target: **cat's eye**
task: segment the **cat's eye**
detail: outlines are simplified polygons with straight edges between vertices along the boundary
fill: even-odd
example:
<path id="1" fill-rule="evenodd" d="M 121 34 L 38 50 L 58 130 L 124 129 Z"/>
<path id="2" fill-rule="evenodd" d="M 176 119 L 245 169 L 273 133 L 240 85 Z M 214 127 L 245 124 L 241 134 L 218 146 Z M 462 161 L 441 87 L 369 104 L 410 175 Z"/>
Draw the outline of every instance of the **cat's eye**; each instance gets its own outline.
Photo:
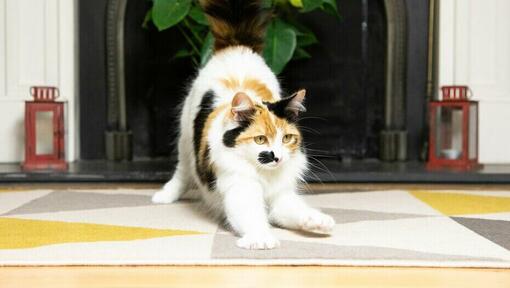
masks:
<path id="1" fill-rule="evenodd" d="M 289 143 L 294 139 L 294 135 L 290 134 L 286 134 L 282 139 L 282 142 L 285 143 Z"/>
<path id="2" fill-rule="evenodd" d="M 267 141 L 267 140 L 266 136 L 262 135 L 261 135 L 254 137 L 254 139 L 255 143 L 261 145 L 266 143 Z"/>

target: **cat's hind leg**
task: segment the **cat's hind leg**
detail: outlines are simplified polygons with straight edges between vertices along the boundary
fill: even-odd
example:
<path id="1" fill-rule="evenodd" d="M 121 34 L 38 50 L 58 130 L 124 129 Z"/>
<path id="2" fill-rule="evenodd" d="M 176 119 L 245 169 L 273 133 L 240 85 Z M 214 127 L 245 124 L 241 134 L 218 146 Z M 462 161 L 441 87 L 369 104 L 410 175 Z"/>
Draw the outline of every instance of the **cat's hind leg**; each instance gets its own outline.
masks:
<path id="1" fill-rule="evenodd" d="M 152 200 L 153 203 L 171 203 L 179 199 L 182 194 L 190 187 L 191 181 L 191 176 L 185 170 L 184 166 L 180 160 L 176 168 L 175 172 L 170 181 L 169 181 L 158 191 L 153 195 Z"/>
<path id="2" fill-rule="evenodd" d="M 190 188 L 192 188 L 194 182 L 192 177 L 189 159 L 192 152 L 189 150 L 192 145 L 188 145 L 192 136 L 186 133 L 181 124 L 181 133 L 178 139 L 178 161 L 172 178 L 158 191 L 152 196 L 152 202 L 157 203 L 171 203 L 177 200 Z M 183 117 L 180 121 L 183 121 L 187 118 Z"/>

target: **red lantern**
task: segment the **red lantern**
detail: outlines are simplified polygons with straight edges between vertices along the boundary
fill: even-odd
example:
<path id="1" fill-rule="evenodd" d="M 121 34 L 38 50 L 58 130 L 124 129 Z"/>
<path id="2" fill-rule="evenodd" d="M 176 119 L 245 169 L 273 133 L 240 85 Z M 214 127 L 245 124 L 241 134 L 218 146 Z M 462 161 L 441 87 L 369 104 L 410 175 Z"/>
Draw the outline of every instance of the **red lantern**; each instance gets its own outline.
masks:
<path id="1" fill-rule="evenodd" d="M 65 162 L 64 129 L 64 103 L 55 101 L 59 96 L 58 88 L 54 87 L 32 87 L 30 91 L 34 101 L 25 101 L 25 161 L 22 166 L 24 170 L 48 169 L 63 170 L 67 170 L 67 163 Z"/>
<path id="2" fill-rule="evenodd" d="M 466 170 L 479 167 L 478 160 L 478 101 L 469 101 L 468 96 L 469 88 L 466 86 L 442 86 L 443 101 L 434 101 L 429 104 L 430 110 L 429 160 L 427 166 L 430 168 L 437 168 L 448 167 L 461 170 Z"/>

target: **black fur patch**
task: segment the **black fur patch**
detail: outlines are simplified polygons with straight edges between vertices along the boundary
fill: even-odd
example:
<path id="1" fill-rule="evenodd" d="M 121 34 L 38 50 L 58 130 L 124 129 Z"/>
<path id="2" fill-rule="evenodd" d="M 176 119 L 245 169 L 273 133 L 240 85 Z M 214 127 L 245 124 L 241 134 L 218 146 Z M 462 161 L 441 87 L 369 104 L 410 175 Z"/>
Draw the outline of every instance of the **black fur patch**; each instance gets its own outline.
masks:
<path id="1" fill-rule="evenodd" d="M 264 152 L 260 152 L 258 156 L 258 161 L 263 164 L 267 164 L 272 162 L 275 161 L 275 155 L 273 151 L 262 151 Z"/>
<path id="2" fill-rule="evenodd" d="M 216 178 L 213 171 L 209 166 L 209 147 L 206 148 L 206 155 L 204 155 L 204 162 L 200 166 L 199 160 L 200 140 L 201 142 L 203 130 L 208 117 L 213 111 L 213 107 L 212 107 L 214 96 L 215 96 L 213 91 L 208 91 L 203 97 L 201 103 L 199 107 L 200 108 L 194 120 L 194 135 L 193 140 L 194 150 L 196 157 L 196 167 L 197 173 L 203 183 L 208 186 L 210 190 L 214 190 L 215 186 Z"/>
<path id="3" fill-rule="evenodd" d="M 223 136 L 223 141 L 224 145 L 231 148 L 235 146 L 235 143 L 237 138 L 244 130 L 250 126 L 250 121 L 241 121 L 239 126 L 230 130 L 226 131 Z"/>
<path id="4" fill-rule="evenodd" d="M 210 149 L 207 145 L 204 157 L 205 167 L 200 167 L 201 174 L 200 172 L 199 174 L 202 182 L 208 186 L 209 190 L 210 191 L 214 191 L 216 187 L 216 176 L 213 171 L 211 167 L 207 166 L 206 166 L 209 162 Z"/>
<path id="5" fill-rule="evenodd" d="M 293 122 L 297 121 L 297 114 L 287 109 L 288 106 L 293 97 L 287 97 L 289 98 L 285 98 L 273 103 L 268 102 L 264 102 L 264 103 L 270 111 L 274 113 L 277 117 L 288 120 L 289 122 Z"/>
<path id="6" fill-rule="evenodd" d="M 200 143 L 202 136 L 203 129 L 207 120 L 208 116 L 212 113 L 213 109 L 212 105 L 214 97 L 215 96 L 213 91 L 207 91 L 203 97 L 199 107 L 200 108 L 194 120 L 194 149 L 196 156 L 199 153 Z"/>

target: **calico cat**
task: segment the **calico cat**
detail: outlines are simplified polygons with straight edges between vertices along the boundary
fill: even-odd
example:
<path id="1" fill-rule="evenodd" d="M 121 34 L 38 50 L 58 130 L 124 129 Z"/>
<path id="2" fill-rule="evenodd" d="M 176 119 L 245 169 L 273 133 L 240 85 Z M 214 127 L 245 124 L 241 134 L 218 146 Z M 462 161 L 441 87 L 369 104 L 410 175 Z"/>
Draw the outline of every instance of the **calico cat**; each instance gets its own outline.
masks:
<path id="1" fill-rule="evenodd" d="M 175 201 L 184 193 L 196 191 L 210 214 L 224 220 L 240 238 L 237 242 L 237 246 L 248 249 L 271 249 L 279 246 L 279 242 L 270 232 L 270 224 L 289 229 L 297 229 L 319 233 L 330 233 L 335 223 L 332 217 L 308 206 L 297 194 L 298 185 L 307 169 L 307 161 L 302 144 L 302 137 L 296 122 L 300 113 L 304 111 L 305 89 L 282 99 L 278 80 L 259 54 L 262 50 L 265 29 L 272 13 L 261 6 L 263 0 L 201 0 L 200 4 L 206 14 L 215 38 L 214 54 L 193 82 L 181 112 L 178 148 L 178 163 L 172 179 L 151 199 L 157 203 L 169 203 Z"/>

